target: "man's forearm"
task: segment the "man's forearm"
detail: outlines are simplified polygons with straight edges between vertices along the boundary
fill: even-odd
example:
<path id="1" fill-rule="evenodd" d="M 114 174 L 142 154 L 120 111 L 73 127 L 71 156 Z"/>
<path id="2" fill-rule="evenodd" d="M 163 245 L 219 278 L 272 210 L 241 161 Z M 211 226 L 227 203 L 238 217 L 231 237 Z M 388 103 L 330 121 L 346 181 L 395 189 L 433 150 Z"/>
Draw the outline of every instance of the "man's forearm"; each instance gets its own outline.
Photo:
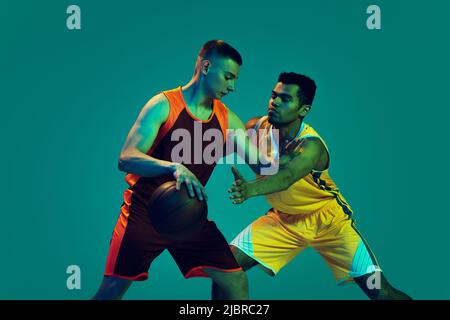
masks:
<path id="1" fill-rule="evenodd" d="M 293 158 L 292 155 L 283 155 L 278 159 L 269 158 L 265 153 L 259 153 L 256 163 L 249 161 L 246 162 L 254 172 L 258 175 L 269 176 L 276 175 L 281 168 L 282 167 Z"/>
<path id="2" fill-rule="evenodd" d="M 173 174 L 176 169 L 176 163 L 166 161 L 157 159 L 138 151 L 134 151 L 127 154 L 122 155 L 119 160 L 119 170 L 130 173 L 136 174 L 143 177 L 153 177 L 168 174 Z"/>
<path id="3" fill-rule="evenodd" d="M 284 167 L 280 168 L 277 174 L 264 176 L 252 181 L 248 181 L 249 187 L 249 197 L 264 195 L 277 192 L 283 191 L 289 188 L 293 184 L 297 181 L 303 178 L 311 172 L 311 168 L 308 166 L 303 167 L 291 168 Z"/>
<path id="4" fill-rule="evenodd" d="M 247 182 L 251 191 L 249 195 L 250 197 L 264 195 L 272 193 L 279 192 L 288 189 L 292 183 L 291 174 L 288 170 L 284 170 L 277 173 L 279 174 L 268 176 L 262 176 L 255 180 Z"/>
<path id="5" fill-rule="evenodd" d="M 254 173 L 258 175 L 262 175 L 262 169 L 271 166 L 270 164 L 263 164 L 260 162 L 253 164 L 249 162 L 247 162 L 248 166 L 251 168 Z"/>
<path id="6" fill-rule="evenodd" d="M 277 165 L 274 159 L 269 158 L 266 154 L 258 149 L 259 148 L 253 147 L 255 148 L 249 148 L 245 154 L 245 161 L 256 175 L 264 175 L 264 169 L 272 168 Z"/>

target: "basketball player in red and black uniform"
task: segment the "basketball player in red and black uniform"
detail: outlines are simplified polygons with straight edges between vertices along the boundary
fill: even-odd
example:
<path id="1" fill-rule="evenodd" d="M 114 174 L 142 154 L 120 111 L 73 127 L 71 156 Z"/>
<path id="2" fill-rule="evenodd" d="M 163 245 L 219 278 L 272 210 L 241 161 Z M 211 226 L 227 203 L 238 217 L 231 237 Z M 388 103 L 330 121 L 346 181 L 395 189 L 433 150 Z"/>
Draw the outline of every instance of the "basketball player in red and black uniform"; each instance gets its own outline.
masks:
<path id="1" fill-rule="evenodd" d="M 172 161 L 172 149 L 179 143 L 178 139 L 173 139 L 172 133 L 178 129 L 187 130 L 193 138 L 195 126 L 201 125 L 203 131 L 212 128 L 220 130 L 226 142 L 226 129 L 245 129 L 243 122 L 219 100 L 233 90 L 243 61 L 240 54 L 231 46 L 220 40 L 211 40 L 203 46 L 198 56 L 193 77 L 187 85 L 163 92 L 153 97 L 143 108 L 129 134 L 120 155 L 119 169 L 127 173 L 126 178 L 129 187 L 124 193 L 124 201 L 112 237 L 103 282 L 93 299 L 120 299 L 133 281 L 146 280 L 148 276 L 148 270 L 153 260 L 167 248 L 185 277 L 210 277 L 213 282 L 213 299 L 247 299 L 247 278 L 231 252 L 226 240 L 213 221 L 208 221 L 205 227 L 191 239 L 183 241 L 172 241 L 158 234 L 153 227 L 146 209 L 151 195 L 158 186 L 167 181 L 177 180 L 177 188 L 186 187 L 191 196 L 205 201 L 207 197 L 204 186 L 212 173 L 216 162 L 212 163 L 177 163 Z M 210 142 L 192 141 L 191 155 L 194 159 L 194 143 L 201 143 L 203 150 Z"/>

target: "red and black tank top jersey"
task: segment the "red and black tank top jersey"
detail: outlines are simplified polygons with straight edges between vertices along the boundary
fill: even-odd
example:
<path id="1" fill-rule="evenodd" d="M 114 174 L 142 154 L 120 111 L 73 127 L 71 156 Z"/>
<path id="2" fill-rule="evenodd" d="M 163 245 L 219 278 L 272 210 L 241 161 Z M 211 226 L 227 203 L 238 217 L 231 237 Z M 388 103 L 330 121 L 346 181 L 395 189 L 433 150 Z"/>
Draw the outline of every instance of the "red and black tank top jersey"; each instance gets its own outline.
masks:
<path id="1" fill-rule="evenodd" d="M 209 129 L 215 129 L 221 132 L 224 146 L 226 141 L 226 131 L 228 127 L 228 108 L 219 100 L 213 99 L 212 112 L 208 120 L 201 120 L 195 117 L 188 109 L 181 90 L 181 86 L 177 88 L 163 92 L 169 103 L 170 110 L 167 120 L 161 126 L 154 142 L 147 154 L 157 159 L 173 162 L 172 155 L 172 149 L 182 142 L 185 147 L 187 143 L 178 133 L 175 139 L 172 135 L 175 130 L 179 129 L 183 136 L 188 135 L 190 142 L 190 157 L 189 161 L 181 161 L 190 171 L 194 173 L 201 183 L 205 185 L 209 179 L 217 162 L 205 161 L 202 156 L 198 155 L 199 151 L 204 152 L 206 146 L 210 145 L 214 141 L 203 141 L 203 133 Z M 155 177 L 141 177 L 135 174 L 128 173 L 125 178 L 133 195 L 133 203 L 137 201 L 146 206 L 154 190 L 163 183 L 174 179 L 172 174 Z M 188 158 L 181 153 L 183 160 Z"/>

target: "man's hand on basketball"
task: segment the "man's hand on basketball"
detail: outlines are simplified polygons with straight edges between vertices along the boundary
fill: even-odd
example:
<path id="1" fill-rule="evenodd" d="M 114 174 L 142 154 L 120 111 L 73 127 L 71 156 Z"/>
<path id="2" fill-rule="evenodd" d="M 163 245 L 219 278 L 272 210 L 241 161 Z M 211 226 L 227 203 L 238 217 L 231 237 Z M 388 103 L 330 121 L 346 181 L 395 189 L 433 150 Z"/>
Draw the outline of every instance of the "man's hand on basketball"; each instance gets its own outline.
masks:
<path id="1" fill-rule="evenodd" d="M 207 196 L 206 191 L 202 184 L 198 180 L 196 176 L 188 169 L 182 164 L 177 164 L 173 175 L 176 180 L 176 190 L 180 190 L 182 184 L 185 183 L 189 196 L 192 197 L 196 196 L 200 201 L 207 200 Z"/>
<path id="2" fill-rule="evenodd" d="M 240 172 L 239 172 L 233 165 L 231 169 L 234 176 L 235 180 L 232 187 L 228 191 L 230 194 L 230 199 L 233 204 L 240 204 L 249 198 L 255 195 L 251 183 L 247 182 Z"/>

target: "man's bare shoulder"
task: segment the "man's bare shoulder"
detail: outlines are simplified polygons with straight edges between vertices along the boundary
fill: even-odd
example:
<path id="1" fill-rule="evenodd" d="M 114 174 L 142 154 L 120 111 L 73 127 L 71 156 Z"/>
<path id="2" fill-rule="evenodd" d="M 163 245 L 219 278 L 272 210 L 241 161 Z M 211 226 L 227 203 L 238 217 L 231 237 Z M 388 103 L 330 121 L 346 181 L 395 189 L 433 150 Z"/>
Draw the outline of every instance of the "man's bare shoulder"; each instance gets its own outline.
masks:
<path id="1" fill-rule="evenodd" d="M 252 129 L 255 128 L 255 127 L 258 122 L 262 117 L 263 116 L 259 116 L 252 118 L 246 122 L 245 127 L 248 131 L 248 129 Z"/>
<path id="2" fill-rule="evenodd" d="M 137 123 L 141 125 L 147 125 L 156 124 L 154 125 L 160 124 L 166 121 L 169 115 L 170 111 L 170 106 L 168 100 L 163 93 L 159 93 L 149 99 L 147 103 L 143 106 L 138 117 Z"/>
<path id="3" fill-rule="evenodd" d="M 170 105 L 168 100 L 164 93 L 159 93 L 157 94 L 151 98 L 149 100 L 142 109 L 145 110 L 151 109 L 155 112 L 157 112 L 163 114 L 167 113 L 167 117 L 170 110 Z"/>

